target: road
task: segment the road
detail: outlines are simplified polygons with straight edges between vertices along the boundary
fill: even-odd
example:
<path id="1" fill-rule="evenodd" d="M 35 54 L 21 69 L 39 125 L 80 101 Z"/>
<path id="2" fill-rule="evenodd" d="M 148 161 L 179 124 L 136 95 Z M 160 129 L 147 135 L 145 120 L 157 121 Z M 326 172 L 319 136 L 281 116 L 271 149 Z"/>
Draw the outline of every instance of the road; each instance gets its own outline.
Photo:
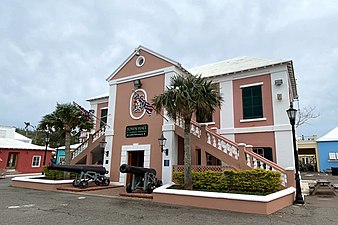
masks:
<path id="1" fill-rule="evenodd" d="M 224 211 L 203 209 L 157 204 L 149 200 L 143 200 L 129 199 L 118 197 L 103 197 L 81 194 L 58 192 L 42 191 L 10 187 L 10 178 L 5 179 L 0 179 L 0 225 L 35 225 L 50 224 L 63 225 L 76 224 L 87 225 L 98 224 L 102 225 L 109 224 L 117 224 L 150 225 L 154 224 L 169 225 L 177 224 L 198 225 L 229 224 L 233 225 L 252 224 L 274 224 L 278 225 L 297 224 L 322 224 L 329 225 L 338 224 L 338 197 L 316 199 L 317 197 L 306 198 L 307 203 L 303 206 L 294 205 L 269 216 L 237 213 Z"/>

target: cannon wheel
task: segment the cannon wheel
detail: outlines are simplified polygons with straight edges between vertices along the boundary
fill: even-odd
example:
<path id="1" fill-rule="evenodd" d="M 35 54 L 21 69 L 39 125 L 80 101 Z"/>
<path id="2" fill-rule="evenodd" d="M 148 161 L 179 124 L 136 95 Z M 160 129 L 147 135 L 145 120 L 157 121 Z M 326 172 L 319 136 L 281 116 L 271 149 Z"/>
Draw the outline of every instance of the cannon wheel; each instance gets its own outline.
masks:
<path id="1" fill-rule="evenodd" d="M 103 185 L 103 181 L 101 179 L 97 179 L 94 181 L 97 186 L 99 186 Z"/>
<path id="2" fill-rule="evenodd" d="M 156 183 L 156 187 L 159 187 L 163 185 L 163 184 L 162 180 L 157 180 Z"/>
<path id="3" fill-rule="evenodd" d="M 102 185 L 104 186 L 108 186 L 110 183 L 110 179 L 108 178 L 104 178 L 102 181 Z"/>
<path id="4" fill-rule="evenodd" d="M 132 187 L 131 183 L 128 183 L 126 187 L 126 191 L 127 193 L 131 193 L 132 191 Z"/>
<path id="5" fill-rule="evenodd" d="M 81 182 L 80 180 L 79 186 L 80 188 L 84 188 L 88 187 L 88 181 L 84 180 L 82 180 Z"/>
<path id="6" fill-rule="evenodd" d="M 73 183 L 72 183 L 74 187 L 79 187 L 79 185 L 81 181 L 82 180 L 77 179 L 73 180 Z"/>
<path id="7" fill-rule="evenodd" d="M 147 186 L 147 193 L 151 194 L 155 188 L 153 184 L 151 183 L 150 182 Z"/>

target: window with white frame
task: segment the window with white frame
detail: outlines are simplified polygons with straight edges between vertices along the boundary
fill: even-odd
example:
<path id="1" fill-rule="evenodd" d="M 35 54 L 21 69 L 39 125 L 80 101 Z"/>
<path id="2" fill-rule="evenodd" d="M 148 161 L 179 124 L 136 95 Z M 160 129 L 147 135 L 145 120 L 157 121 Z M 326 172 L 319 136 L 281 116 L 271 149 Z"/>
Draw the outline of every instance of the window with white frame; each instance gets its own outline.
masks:
<path id="1" fill-rule="evenodd" d="M 41 156 L 33 156 L 32 161 L 32 167 L 39 167 L 40 166 Z"/>
<path id="2" fill-rule="evenodd" d="M 338 158 L 338 153 L 330 152 L 329 155 L 329 160 L 337 160 Z"/>
<path id="3" fill-rule="evenodd" d="M 262 90 L 262 83 L 256 83 L 258 84 L 246 85 L 241 86 L 242 92 L 243 119 L 252 119 L 263 118 L 263 111 Z"/>

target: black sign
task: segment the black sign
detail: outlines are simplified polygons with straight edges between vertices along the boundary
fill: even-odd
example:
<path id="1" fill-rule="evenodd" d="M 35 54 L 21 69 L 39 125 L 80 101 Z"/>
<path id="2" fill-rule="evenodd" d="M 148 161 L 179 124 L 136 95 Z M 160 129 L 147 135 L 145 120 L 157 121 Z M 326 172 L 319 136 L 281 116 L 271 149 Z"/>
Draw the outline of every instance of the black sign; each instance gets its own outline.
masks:
<path id="1" fill-rule="evenodd" d="M 146 124 L 142 124 L 144 125 L 140 125 L 128 126 L 126 128 L 126 136 L 127 138 L 134 137 L 144 137 L 148 135 L 148 125 Z"/>

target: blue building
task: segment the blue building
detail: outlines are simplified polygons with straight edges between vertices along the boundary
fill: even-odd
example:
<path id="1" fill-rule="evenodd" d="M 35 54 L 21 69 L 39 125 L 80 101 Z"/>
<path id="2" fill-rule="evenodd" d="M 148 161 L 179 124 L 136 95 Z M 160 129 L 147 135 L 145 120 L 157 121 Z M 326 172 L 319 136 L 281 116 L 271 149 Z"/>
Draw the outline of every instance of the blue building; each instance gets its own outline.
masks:
<path id="1" fill-rule="evenodd" d="M 330 172 L 333 167 L 338 169 L 338 127 L 335 128 L 328 133 L 322 137 L 317 140 L 318 146 L 319 167 L 320 172 Z"/>
<path id="2" fill-rule="evenodd" d="M 57 148 L 56 153 L 56 164 L 62 164 L 59 162 L 63 162 L 65 158 L 65 146 L 60 146 L 62 147 Z M 77 143 L 79 144 L 74 144 L 70 146 L 70 151 L 72 152 L 79 146 L 80 146 L 81 143 Z"/>

